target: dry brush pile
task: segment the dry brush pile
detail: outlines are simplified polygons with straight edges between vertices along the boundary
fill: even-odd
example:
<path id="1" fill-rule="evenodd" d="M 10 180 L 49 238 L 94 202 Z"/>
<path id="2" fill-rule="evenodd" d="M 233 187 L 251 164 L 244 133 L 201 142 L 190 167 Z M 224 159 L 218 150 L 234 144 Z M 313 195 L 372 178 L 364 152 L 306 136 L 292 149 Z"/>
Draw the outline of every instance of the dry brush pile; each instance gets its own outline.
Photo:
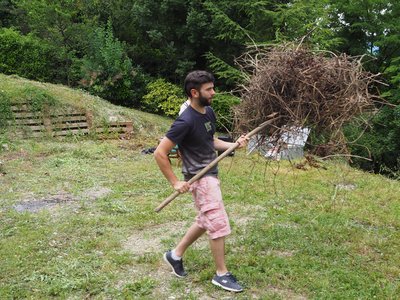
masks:
<path id="1" fill-rule="evenodd" d="M 255 127 L 266 120 L 269 115 L 276 112 L 281 117 L 273 124 L 274 130 L 270 130 L 269 135 L 279 138 L 284 130 L 290 127 L 307 127 L 311 129 L 314 139 L 317 135 L 319 140 L 309 141 L 313 145 L 312 149 L 315 153 L 324 155 L 347 152 L 346 141 L 343 134 L 343 127 L 346 123 L 367 110 L 371 111 L 379 97 L 371 94 L 370 90 L 374 83 L 377 83 L 377 76 L 364 71 L 361 61 L 362 57 L 352 57 L 325 52 L 315 52 L 303 47 L 295 48 L 292 44 L 265 49 L 252 49 L 240 58 L 239 63 L 245 74 L 249 74 L 245 84 L 240 89 L 242 101 L 235 109 L 236 129 L 243 132 Z"/>

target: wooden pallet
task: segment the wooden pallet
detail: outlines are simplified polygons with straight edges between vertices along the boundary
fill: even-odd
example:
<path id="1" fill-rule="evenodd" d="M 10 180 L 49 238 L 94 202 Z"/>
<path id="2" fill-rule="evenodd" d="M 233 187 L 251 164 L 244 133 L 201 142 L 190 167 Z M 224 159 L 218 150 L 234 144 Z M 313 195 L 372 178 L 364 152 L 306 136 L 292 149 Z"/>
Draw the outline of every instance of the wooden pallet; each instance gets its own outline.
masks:
<path id="1" fill-rule="evenodd" d="M 53 136 L 62 136 L 80 134 L 86 134 L 90 132 L 91 125 L 88 121 L 87 113 L 84 111 L 75 111 L 63 114 L 50 115 L 47 121 L 48 125 L 51 129 Z"/>
<path id="2" fill-rule="evenodd" d="M 15 124 L 17 135 L 24 136 L 40 137 L 44 135 L 53 136 L 62 136 L 93 133 L 110 136 L 110 133 L 120 134 L 118 136 L 128 135 L 133 132 L 133 122 L 112 122 L 100 127 L 93 127 L 93 114 L 89 111 L 76 109 L 67 111 L 63 113 L 52 113 L 46 108 L 42 111 L 35 112 L 28 104 L 24 103 L 25 104 L 12 105 L 12 109 L 14 120 L 10 120 L 8 124 Z"/>
<path id="3" fill-rule="evenodd" d="M 34 111 L 29 105 L 25 104 L 21 104 L 19 105 L 12 105 L 11 109 L 12 109 L 14 120 L 7 121 L 10 125 L 15 123 L 17 135 L 22 136 L 30 136 L 37 137 L 42 135 L 46 130 L 44 118 L 44 115 L 42 111 Z"/>

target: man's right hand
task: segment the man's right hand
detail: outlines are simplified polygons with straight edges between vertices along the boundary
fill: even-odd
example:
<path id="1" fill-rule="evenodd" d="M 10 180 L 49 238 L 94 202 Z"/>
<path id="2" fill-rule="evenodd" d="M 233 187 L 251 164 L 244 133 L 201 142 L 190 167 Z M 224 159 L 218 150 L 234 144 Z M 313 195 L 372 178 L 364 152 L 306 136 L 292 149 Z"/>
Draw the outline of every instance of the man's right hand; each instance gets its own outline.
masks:
<path id="1" fill-rule="evenodd" d="M 173 183 L 173 188 L 180 193 L 184 193 L 188 192 L 190 188 L 190 184 L 188 182 L 184 181 L 177 181 L 174 185 Z"/>

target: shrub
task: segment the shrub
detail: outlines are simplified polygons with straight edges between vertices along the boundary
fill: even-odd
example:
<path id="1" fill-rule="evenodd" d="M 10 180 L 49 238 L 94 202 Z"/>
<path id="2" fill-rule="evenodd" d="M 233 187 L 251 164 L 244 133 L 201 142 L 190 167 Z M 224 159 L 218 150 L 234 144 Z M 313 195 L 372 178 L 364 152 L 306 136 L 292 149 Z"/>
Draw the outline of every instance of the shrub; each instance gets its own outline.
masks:
<path id="1" fill-rule="evenodd" d="M 400 104 L 396 107 L 388 107 L 382 108 L 378 114 L 373 118 L 371 126 L 366 131 L 357 142 L 357 146 L 351 146 L 351 153 L 357 155 L 364 157 L 370 157 L 373 161 L 369 161 L 358 159 L 354 159 L 354 164 L 364 169 L 390 175 L 388 171 L 394 172 L 398 172 L 400 168 L 399 160 L 400 156 Z M 362 128 L 356 125 L 351 125 L 346 128 L 346 136 L 351 140 L 357 138 L 362 132 Z"/>
<path id="2" fill-rule="evenodd" d="M 212 106 L 217 116 L 217 129 L 221 131 L 228 131 L 232 130 L 233 126 L 233 113 L 232 109 L 234 105 L 240 104 L 240 99 L 237 97 L 230 94 L 218 93 L 213 98 Z"/>
<path id="3" fill-rule="evenodd" d="M 179 111 L 180 107 L 185 100 L 182 89 L 176 85 L 168 82 L 163 79 L 157 79 L 147 85 L 147 94 L 143 98 L 142 104 L 142 108 L 146 111 L 173 117 L 177 116 Z"/>
<path id="4" fill-rule="evenodd" d="M 41 81 L 48 81 L 52 79 L 54 67 L 55 52 L 53 48 L 43 41 L 31 35 L 22 35 L 19 32 L 9 28 L 0 28 L 0 72 L 7 74 L 16 74 L 20 76 Z"/>
<path id="5" fill-rule="evenodd" d="M 80 83 L 91 93 L 109 100 L 117 104 L 125 104 L 132 100 L 133 94 L 133 79 L 135 75 L 132 64 L 125 51 L 124 44 L 115 38 L 112 30 L 112 26 L 110 22 L 106 26 L 97 28 L 89 39 L 89 46 L 87 55 L 83 58 L 83 78 Z"/>

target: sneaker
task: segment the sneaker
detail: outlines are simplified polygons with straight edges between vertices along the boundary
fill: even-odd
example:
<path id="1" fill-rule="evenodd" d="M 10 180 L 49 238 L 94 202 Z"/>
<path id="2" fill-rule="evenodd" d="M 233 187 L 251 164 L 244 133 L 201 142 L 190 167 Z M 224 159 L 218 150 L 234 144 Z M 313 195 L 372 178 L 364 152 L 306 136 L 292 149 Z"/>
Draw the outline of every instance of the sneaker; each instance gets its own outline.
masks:
<path id="1" fill-rule="evenodd" d="M 238 284 L 236 278 L 229 272 L 222 276 L 215 275 L 212 280 L 213 284 L 222 288 L 229 291 L 235 292 L 239 292 L 243 291 L 243 290 L 242 286 Z"/>
<path id="2" fill-rule="evenodd" d="M 164 253 L 163 257 L 166 263 L 171 266 L 173 272 L 176 276 L 181 278 L 187 276 L 187 274 L 184 269 L 183 265 L 183 261 L 182 259 L 178 260 L 174 260 L 171 255 L 171 250 L 170 250 L 165 253 Z"/>

